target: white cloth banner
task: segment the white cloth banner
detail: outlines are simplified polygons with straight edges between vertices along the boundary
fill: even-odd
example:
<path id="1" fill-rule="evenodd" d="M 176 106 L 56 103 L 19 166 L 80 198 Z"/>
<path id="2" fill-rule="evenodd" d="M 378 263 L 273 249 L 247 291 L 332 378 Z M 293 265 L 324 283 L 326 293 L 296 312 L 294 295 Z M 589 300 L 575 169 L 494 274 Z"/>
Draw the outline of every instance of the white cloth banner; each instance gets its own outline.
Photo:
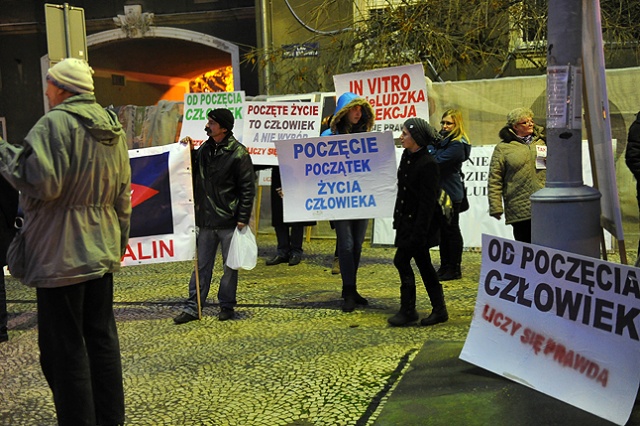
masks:
<path id="1" fill-rule="evenodd" d="M 640 358 L 640 288 L 637 277 L 638 269 L 544 247 L 483 235 L 483 257 L 474 317 L 460 359 L 476 365 L 620 425 L 625 424 L 631 414 L 640 381 L 640 370 L 637 363 Z"/>
<path id="2" fill-rule="evenodd" d="M 464 242 L 464 247 L 471 248 L 481 247 L 483 233 L 510 239 L 513 238 L 512 226 L 505 224 L 504 215 L 499 221 L 490 216 L 488 210 L 488 201 L 487 186 L 490 161 L 495 145 L 485 145 L 481 146 L 472 146 L 469 160 L 463 163 L 462 169 L 470 207 L 468 211 L 461 213 L 459 222 Z M 374 223 L 373 244 L 393 245 L 395 233 L 391 228 L 392 221 L 389 217 L 385 219 L 376 219 Z M 587 141 L 583 141 L 582 152 L 583 177 L 585 185 L 591 185 L 593 181 Z M 611 248 L 612 244 L 611 233 L 604 231 L 607 250 Z M 401 156 L 402 150 L 398 149 L 397 156 Z"/>
<path id="3" fill-rule="evenodd" d="M 392 131 L 395 138 L 399 137 L 404 122 L 410 117 L 421 117 L 428 121 L 429 115 L 426 80 L 422 63 L 410 65 L 385 68 L 362 72 L 334 75 L 334 81 L 335 91 L 338 96 L 346 92 L 351 92 L 362 96 L 368 100 L 375 112 L 375 124 L 372 131 Z"/>
<path id="4" fill-rule="evenodd" d="M 129 151 L 132 174 L 132 210 L 130 240 L 122 260 L 122 266 L 190 260 L 195 256 L 195 224 L 190 151 L 188 147 L 179 143 Z"/>
<path id="5" fill-rule="evenodd" d="M 395 199 L 396 187 L 396 167 L 394 142 L 391 132 L 382 133 L 364 133 L 328 136 L 301 140 L 288 140 L 276 141 L 283 190 L 284 220 L 288 222 L 351 219 L 362 219 L 392 216 Z"/>
<path id="6" fill-rule="evenodd" d="M 251 156 L 253 164 L 260 165 L 278 165 L 278 157 L 274 143 L 277 140 L 305 139 L 318 136 L 320 132 L 321 112 L 321 104 L 316 102 L 272 102 L 249 102 L 245 103 L 244 138 L 243 142 Z"/>
<path id="7" fill-rule="evenodd" d="M 245 97 L 245 91 L 238 91 L 234 92 L 196 93 L 184 94 L 184 112 L 180 136 L 180 140 L 187 136 L 191 137 L 194 141 L 194 146 L 199 147 L 208 137 L 204 129 L 208 120 L 207 113 L 213 109 L 222 108 L 226 108 L 230 110 L 234 117 L 234 125 L 233 132 L 234 136 L 238 141 L 242 142 L 243 138 L 243 124 L 244 126 L 243 112 Z"/>

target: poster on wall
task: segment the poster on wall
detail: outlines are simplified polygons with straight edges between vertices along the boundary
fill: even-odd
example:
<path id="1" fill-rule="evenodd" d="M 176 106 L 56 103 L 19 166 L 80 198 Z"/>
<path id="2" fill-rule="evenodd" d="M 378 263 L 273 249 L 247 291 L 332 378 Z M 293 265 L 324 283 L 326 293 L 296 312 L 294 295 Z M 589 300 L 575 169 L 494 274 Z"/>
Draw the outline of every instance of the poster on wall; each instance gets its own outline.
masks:
<path id="1" fill-rule="evenodd" d="M 403 66 L 385 68 L 361 72 L 335 75 L 334 79 L 335 91 L 338 97 L 345 92 L 351 92 L 364 97 L 373 107 L 375 114 L 375 123 L 372 131 L 392 131 L 395 139 L 400 136 L 402 125 L 409 117 L 421 117 L 428 121 L 429 117 L 429 109 L 427 97 L 427 85 L 422 63 Z"/>

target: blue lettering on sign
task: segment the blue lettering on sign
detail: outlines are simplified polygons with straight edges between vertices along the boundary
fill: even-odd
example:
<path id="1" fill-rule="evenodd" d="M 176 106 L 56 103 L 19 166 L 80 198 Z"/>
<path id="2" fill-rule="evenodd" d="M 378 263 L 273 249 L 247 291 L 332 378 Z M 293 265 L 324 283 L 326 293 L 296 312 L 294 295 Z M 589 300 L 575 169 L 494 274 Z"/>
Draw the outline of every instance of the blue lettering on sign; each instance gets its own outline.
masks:
<path id="1" fill-rule="evenodd" d="M 321 179 L 318 183 L 319 188 L 318 195 L 326 195 L 338 193 L 339 194 L 349 193 L 362 192 L 361 186 L 358 181 L 336 182 L 325 182 Z"/>
<path id="2" fill-rule="evenodd" d="M 305 164 L 305 176 L 313 175 L 317 176 L 324 175 L 345 175 L 353 173 L 362 173 L 371 172 L 370 159 L 363 159 L 361 160 L 351 160 L 334 162 L 316 163 L 309 163 Z"/>
<path id="3" fill-rule="evenodd" d="M 308 198 L 305 203 L 305 207 L 307 211 L 318 210 L 334 210 L 339 209 L 362 208 L 375 207 L 377 206 L 374 195 L 350 195 L 345 196 L 340 196 L 324 198 Z"/>
<path id="4" fill-rule="evenodd" d="M 366 138 L 353 138 L 349 140 L 345 139 L 337 140 L 321 141 L 317 143 L 295 144 L 293 146 L 294 159 L 298 159 L 301 155 L 307 158 L 334 156 L 343 156 L 348 159 L 353 154 L 359 154 L 374 153 L 379 151 L 377 143 L 377 137 L 370 137 Z"/>

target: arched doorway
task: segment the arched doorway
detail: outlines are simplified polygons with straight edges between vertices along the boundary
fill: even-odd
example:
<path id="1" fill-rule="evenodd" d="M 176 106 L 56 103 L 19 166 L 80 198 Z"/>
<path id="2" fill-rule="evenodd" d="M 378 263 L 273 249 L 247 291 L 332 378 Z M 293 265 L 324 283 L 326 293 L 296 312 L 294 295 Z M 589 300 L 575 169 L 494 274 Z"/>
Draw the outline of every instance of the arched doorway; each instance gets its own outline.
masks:
<path id="1" fill-rule="evenodd" d="M 228 67 L 232 69 L 234 90 L 240 90 L 240 66 L 239 47 L 234 44 L 207 34 L 171 27 L 151 27 L 140 37 L 131 37 L 121 29 L 108 30 L 87 36 L 88 60 L 95 72 L 96 97 L 102 105 L 120 105 L 125 104 L 152 105 L 161 100 L 182 100 L 184 92 L 188 92 L 188 81 L 214 69 Z M 41 63 L 43 87 L 47 88 L 45 77 L 49 66 L 48 54 L 41 57 Z M 44 104 L 47 111 L 47 101 L 45 97 Z"/>

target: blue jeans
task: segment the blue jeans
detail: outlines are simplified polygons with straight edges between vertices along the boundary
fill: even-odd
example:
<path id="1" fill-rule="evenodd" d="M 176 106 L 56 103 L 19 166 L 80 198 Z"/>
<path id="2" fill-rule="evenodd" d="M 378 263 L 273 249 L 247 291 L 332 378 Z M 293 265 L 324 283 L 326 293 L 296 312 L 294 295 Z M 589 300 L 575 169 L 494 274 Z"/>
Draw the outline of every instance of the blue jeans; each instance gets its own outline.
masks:
<path id="1" fill-rule="evenodd" d="M 369 220 L 367 219 L 356 219 L 354 220 L 338 220 L 334 221 L 338 245 L 338 254 L 343 287 L 356 287 L 356 277 L 361 255 L 362 247 L 366 232 Z"/>
<path id="2" fill-rule="evenodd" d="M 124 423 L 125 417 L 124 398 L 119 340 L 113 310 L 113 275 L 106 273 L 103 277 L 78 284 L 54 288 L 37 288 L 38 339 L 42 371 L 52 391 L 59 425 L 79 426 L 112 425 Z"/>
<path id="3" fill-rule="evenodd" d="M 221 307 L 228 308 L 233 308 L 236 304 L 236 295 L 238 279 L 238 271 L 227 267 L 226 262 L 232 237 L 235 228 L 225 229 L 215 229 L 199 228 L 197 239 L 197 245 L 198 267 L 200 290 L 200 299 L 202 304 L 206 299 L 210 289 L 216 254 L 219 244 L 221 248 L 223 263 L 223 272 L 217 296 Z M 189 284 L 189 297 L 184 307 L 183 311 L 194 316 L 198 316 L 196 288 L 196 273 L 195 269 L 192 273 Z"/>

